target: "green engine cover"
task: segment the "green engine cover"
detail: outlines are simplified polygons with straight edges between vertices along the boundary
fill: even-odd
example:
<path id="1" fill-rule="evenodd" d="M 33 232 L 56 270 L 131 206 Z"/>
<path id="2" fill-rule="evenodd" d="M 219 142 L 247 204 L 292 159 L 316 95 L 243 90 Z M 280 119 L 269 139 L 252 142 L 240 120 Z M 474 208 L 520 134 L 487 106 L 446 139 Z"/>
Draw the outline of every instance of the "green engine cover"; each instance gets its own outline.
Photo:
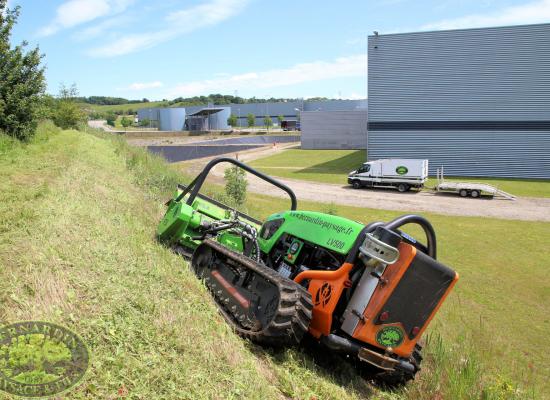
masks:
<path id="1" fill-rule="evenodd" d="M 364 226 L 363 224 L 341 217 L 331 215 L 318 212 L 302 211 L 289 211 L 272 215 L 267 219 L 266 224 L 282 219 L 284 221 L 273 235 L 266 239 L 260 235 L 259 241 L 262 251 L 268 253 L 275 244 L 284 233 L 288 234 L 309 242 L 342 254 L 347 254 L 351 249 L 356 239 Z"/>

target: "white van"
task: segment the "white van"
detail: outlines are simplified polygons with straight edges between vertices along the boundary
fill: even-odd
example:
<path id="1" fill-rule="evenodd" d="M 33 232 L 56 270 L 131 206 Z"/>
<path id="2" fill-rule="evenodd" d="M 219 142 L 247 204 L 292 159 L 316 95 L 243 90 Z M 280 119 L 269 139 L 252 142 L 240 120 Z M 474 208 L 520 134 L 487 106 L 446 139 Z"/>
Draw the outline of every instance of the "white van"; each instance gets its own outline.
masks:
<path id="1" fill-rule="evenodd" d="M 348 181 L 354 188 L 369 187 L 388 187 L 395 188 L 400 192 L 404 192 L 408 191 L 412 188 L 421 189 L 428 178 L 428 160 L 416 159 L 383 159 L 365 163 L 355 171 L 349 172 Z"/>

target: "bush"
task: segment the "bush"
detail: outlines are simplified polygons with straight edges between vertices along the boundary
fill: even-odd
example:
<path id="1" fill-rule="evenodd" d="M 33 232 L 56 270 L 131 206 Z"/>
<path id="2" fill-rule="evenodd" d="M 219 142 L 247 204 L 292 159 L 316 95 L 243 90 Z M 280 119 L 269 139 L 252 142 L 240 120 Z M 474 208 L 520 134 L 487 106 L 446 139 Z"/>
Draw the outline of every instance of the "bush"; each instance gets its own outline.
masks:
<path id="1" fill-rule="evenodd" d="M 246 177 L 245 171 L 240 168 L 236 166 L 225 169 L 224 177 L 226 182 L 225 187 L 225 191 L 228 197 L 233 201 L 236 206 L 240 206 L 244 204 L 246 200 L 246 195 L 248 183 Z"/>
<path id="2" fill-rule="evenodd" d="M 106 113 L 101 112 L 97 111 L 93 111 L 89 114 L 89 118 L 92 120 L 101 120 L 106 119 Z"/>
<path id="3" fill-rule="evenodd" d="M 107 122 L 107 124 L 113 127 L 115 126 L 115 122 L 117 118 L 117 115 L 113 112 L 108 112 L 105 116 L 105 118 Z"/>
<path id="4" fill-rule="evenodd" d="M 53 117 L 53 122 L 59 127 L 63 129 L 77 129 L 81 123 L 85 120 L 85 115 L 80 107 L 76 103 L 69 101 L 58 101 L 56 105 L 55 111 Z"/>
<path id="5" fill-rule="evenodd" d="M 41 97 L 46 87 L 44 73 L 44 69 L 41 65 L 42 56 L 37 47 L 28 52 L 25 51 L 26 41 L 12 49 L 10 41 L 11 32 L 19 17 L 20 7 L 16 7 L 12 10 L 7 9 L 7 0 L 0 0 L 0 126 L 0 130 L 11 136 L 21 140 L 27 140 L 35 134 L 39 117 Z"/>
<path id="6" fill-rule="evenodd" d="M 62 84 L 60 88 L 60 93 L 56 102 L 56 103 L 52 119 L 57 126 L 63 129 L 78 129 L 81 124 L 86 120 L 86 115 L 82 109 L 76 101 L 78 94 L 78 90 L 74 84 L 69 88 L 68 88 Z"/>
<path id="7" fill-rule="evenodd" d="M 40 98 L 37 108 L 36 113 L 38 121 L 53 120 L 54 115 L 56 107 L 56 99 L 52 96 L 48 94 L 43 94 Z"/>
<path id="8" fill-rule="evenodd" d="M 270 116 L 265 116 L 264 120 L 263 120 L 265 128 L 269 130 L 269 129 L 273 124 L 273 122 Z"/>
<path id="9" fill-rule="evenodd" d="M 125 128 L 130 127 L 128 126 L 132 125 L 132 120 L 124 116 L 121 121 L 121 125 Z"/>
<path id="10" fill-rule="evenodd" d="M 247 119 L 248 127 L 253 127 L 255 123 L 255 118 L 254 114 L 249 113 L 247 116 Z"/>
<path id="11" fill-rule="evenodd" d="M 235 114 L 231 114 L 227 121 L 228 125 L 234 128 L 235 127 L 237 126 L 238 122 L 237 120 L 237 116 Z"/>
<path id="12" fill-rule="evenodd" d="M 151 122 L 150 119 L 145 118 L 139 121 L 139 125 L 142 127 L 149 127 Z"/>

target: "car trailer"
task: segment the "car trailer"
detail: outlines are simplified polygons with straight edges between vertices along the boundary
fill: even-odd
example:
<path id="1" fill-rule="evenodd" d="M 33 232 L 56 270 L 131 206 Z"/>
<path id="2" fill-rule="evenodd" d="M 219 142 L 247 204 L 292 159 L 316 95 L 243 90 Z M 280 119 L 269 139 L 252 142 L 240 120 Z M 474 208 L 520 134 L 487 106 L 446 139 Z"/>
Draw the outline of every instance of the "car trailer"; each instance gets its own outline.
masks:
<path id="1" fill-rule="evenodd" d="M 444 180 L 444 172 L 443 167 L 437 170 L 437 184 L 434 189 L 438 193 L 454 193 L 458 194 L 462 197 L 480 198 L 482 196 L 487 196 L 494 198 L 495 196 L 504 198 L 510 200 L 516 200 L 516 196 L 498 189 L 497 187 L 488 184 L 468 182 L 449 182 Z"/>

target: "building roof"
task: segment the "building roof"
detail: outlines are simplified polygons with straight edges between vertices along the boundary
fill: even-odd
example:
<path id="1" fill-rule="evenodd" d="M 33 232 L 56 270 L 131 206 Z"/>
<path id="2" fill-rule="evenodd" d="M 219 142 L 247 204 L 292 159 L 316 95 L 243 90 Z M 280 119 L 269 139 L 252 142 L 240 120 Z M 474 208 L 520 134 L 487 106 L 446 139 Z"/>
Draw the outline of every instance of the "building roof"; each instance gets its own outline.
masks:
<path id="1" fill-rule="evenodd" d="M 208 107 L 210 108 L 204 108 L 197 111 L 191 114 L 188 115 L 190 116 L 205 116 L 217 113 L 224 110 L 224 108 L 214 108 Z"/>

